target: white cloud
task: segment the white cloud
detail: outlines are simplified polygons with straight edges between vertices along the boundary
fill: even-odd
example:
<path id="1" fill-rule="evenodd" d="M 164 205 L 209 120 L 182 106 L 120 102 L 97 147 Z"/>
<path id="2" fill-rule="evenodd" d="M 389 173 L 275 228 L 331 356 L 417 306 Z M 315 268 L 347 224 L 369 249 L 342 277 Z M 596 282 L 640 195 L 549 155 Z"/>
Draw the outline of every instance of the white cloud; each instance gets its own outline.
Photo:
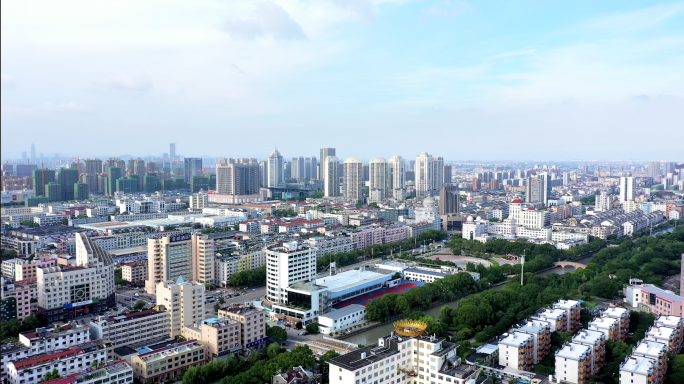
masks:
<path id="1" fill-rule="evenodd" d="M 269 37 L 275 40 L 306 40 L 306 36 L 300 25 L 291 18 L 290 14 L 279 5 L 270 1 L 257 3 L 249 19 L 230 19 L 225 21 L 221 26 L 221 30 L 233 36 L 248 40 L 252 40 Z"/>
<path id="2" fill-rule="evenodd" d="M 7 89 L 14 88 L 16 85 L 14 77 L 8 74 L 1 74 L 0 80 L 0 84 L 3 89 Z"/>
<path id="3" fill-rule="evenodd" d="M 149 76 L 142 75 L 140 76 L 133 76 L 123 73 L 119 73 L 118 75 L 110 76 L 101 79 L 97 84 L 114 89 L 138 91 L 146 91 L 152 89 L 152 84 Z"/>
<path id="4" fill-rule="evenodd" d="M 536 52 L 538 50 L 536 49 L 528 49 L 526 50 L 507 52 L 500 54 L 495 55 L 490 57 L 490 59 L 496 60 L 497 59 L 520 56 L 528 55 Z"/>
<path id="5" fill-rule="evenodd" d="M 421 11 L 421 15 L 425 17 L 450 18 L 456 17 L 476 9 L 476 8 L 465 1 L 459 1 L 439 0 L 428 6 L 424 7 Z"/>

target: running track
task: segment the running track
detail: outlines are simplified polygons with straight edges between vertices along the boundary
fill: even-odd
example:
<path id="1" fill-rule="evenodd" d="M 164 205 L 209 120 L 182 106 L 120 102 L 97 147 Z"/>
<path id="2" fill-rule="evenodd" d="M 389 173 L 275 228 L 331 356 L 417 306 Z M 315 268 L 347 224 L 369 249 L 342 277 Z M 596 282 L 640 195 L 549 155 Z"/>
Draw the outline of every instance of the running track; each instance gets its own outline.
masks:
<path id="1" fill-rule="evenodd" d="M 334 305 L 332 307 L 337 309 L 345 307 L 351 304 L 356 304 L 365 305 L 372 300 L 383 296 L 392 293 L 402 293 L 407 291 L 412 288 L 418 287 L 424 285 L 424 283 L 403 280 L 401 284 L 397 286 L 388 288 L 384 288 L 365 294 L 365 295 L 347 300 Z"/>

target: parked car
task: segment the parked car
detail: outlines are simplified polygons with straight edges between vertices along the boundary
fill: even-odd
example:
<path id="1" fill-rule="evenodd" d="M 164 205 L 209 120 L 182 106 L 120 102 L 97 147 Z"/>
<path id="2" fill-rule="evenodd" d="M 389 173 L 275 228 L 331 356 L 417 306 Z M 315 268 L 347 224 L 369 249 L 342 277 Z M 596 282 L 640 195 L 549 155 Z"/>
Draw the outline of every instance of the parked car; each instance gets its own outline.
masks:
<path id="1" fill-rule="evenodd" d="M 309 334 L 305 331 L 303 331 L 299 333 L 299 335 L 303 335 L 301 336 L 306 335 Z"/>

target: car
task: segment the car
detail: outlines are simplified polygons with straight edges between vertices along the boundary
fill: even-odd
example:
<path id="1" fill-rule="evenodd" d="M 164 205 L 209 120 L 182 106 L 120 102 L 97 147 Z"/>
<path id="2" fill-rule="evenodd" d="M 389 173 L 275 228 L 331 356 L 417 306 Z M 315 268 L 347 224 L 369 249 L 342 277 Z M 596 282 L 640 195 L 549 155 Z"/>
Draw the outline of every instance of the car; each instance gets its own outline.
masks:
<path id="1" fill-rule="evenodd" d="M 298 334 L 302 336 L 309 334 L 305 331 L 303 331 Z"/>

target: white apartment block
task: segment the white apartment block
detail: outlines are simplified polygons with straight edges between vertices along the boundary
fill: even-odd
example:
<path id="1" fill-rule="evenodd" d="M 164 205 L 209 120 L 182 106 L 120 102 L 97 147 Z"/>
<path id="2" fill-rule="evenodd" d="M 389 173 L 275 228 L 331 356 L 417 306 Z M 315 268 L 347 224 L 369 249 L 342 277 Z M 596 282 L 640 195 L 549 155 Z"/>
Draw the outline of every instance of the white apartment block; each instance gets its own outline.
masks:
<path id="1" fill-rule="evenodd" d="M 521 225 L 527 227 L 540 229 L 548 226 L 549 223 L 548 212 L 538 210 L 525 206 L 523 202 L 519 200 L 513 200 L 509 206 L 509 218 L 514 219 L 517 225 Z"/>
<path id="2" fill-rule="evenodd" d="M 658 369 L 658 361 L 647 357 L 631 355 L 626 358 L 625 362 L 620 365 L 619 380 L 620 383 L 640 384 L 648 384 L 661 381 L 664 376 L 659 374 Z"/>
<path id="3" fill-rule="evenodd" d="M 121 267 L 122 271 L 122 279 L 134 283 L 139 283 L 143 282 L 147 279 L 148 273 L 148 264 L 146 260 L 140 260 L 125 264 Z"/>
<path id="4" fill-rule="evenodd" d="M 282 303 L 286 301 L 287 297 L 286 288 L 297 282 L 316 279 L 316 251 L 295 241 L 278 245 L 270 246 L 264 249 L 267 255 L 267 292 L 266 296 L 267 300 L 276 303 Z"/>
<path id="5" fill-rule="evenodd" d="M 340 236 L 328 236 L 312 237 L 303 241 L 315 250 L 316 258 L 318 258 L 330 253 L 352 252 L 353 246 L 351 236 L 342 235 Z"/>
<path id="6" fill-rule="evenodd" d="M 42 380 L 46 374 L 56 369 L 62 377 L 68 375 L 78 372 L 81 372 L 91 367 L 93 362 L 97 362 L 103 365 L 107 362 L 107 357 L 106 344 L 101 340 L 94 340 L 77 345 L 47 353 L 43 353 L 15 361 L 11 361 L 7 363 L 7 374 L 8 382 L 12 384 L 35 384 Z"/>
<path id="7" fill-rule="evenodd" d="M 607 338 L 605 339 L 620 340 L 621 330 L 620 323 L 619 319 L 612 317 L 598 317 L 591 321 L 588 325 L 590 330 L 602 332 Z"/>
<path id="8" fill-rule="evenodd" d="M 605 343 L 607 339 L 604 333 L 598 331 L 586 330 L 580 330 L 572 339 L 572 343 L 588 346 L 591 350 L 591 364 L 592 374 L 597 374 L 605 363 Z"/>
<path id="9" fill-rule="evenodd" d="M 33 221 L 41 226 L 46 226 L 57 225 L 61 224 L 64 219 L 68 219 L 71 217 L 67 215 L 47 215 L 49 216 L 38 217 L 34 217 Z"/>
<path id="10" fill-rule="evenodd" d="M 662 343 L 668 346 L 669 352 L 671 354 L 677 354 L 681 348 L 681 339 L 676 339 L 679 335 L 677 331 L 673 328 L 665 326 L 657 327 L 659 326 L 652 326 L 646 333 L 644 339 L 646 341 L 652 341 Z"/>
<path id="11" fill-rule="evenodd" d="M 427 336 L 405 337 L 394 334 L 379 339 L 377 343 L 329 360 L 330 367 L 329 374 L 329 380 L 331 384 L 373 384 L 377 383 L 390 384 L 408 383 L 421 384 L 463 384 L 476 380 L 478 370 L 468 365 L 461 365 L 460 359 L 456 354 L 457 345 L 446 341 L 442 338 Z"/>
<path id="12" fill-rule="evenodd" d="M 182 327 L 200 323 L 204 318 L 205 288 L 203 284 L 186 282 L 181 275 L 174 281 L 165 281 L 157 284 L 156 291 L 156 302 L 157 306 L 163 305 L 169 314 L 170 320 L 170 337 L 175 337 L 182 334 Z"/>
<path id="13" fill-rule="evenodd" d="M 90 327 L 89 331 L 91 339 L 101 339 L 111 341 L 114 347 L 129 345 L 139 344 L 150 341 L 162 339 L 170 336 L 170 312 L 151 309 L 113 317 L 99 317 L 90 322 Z"/>
<path id="14" fill-rule="evenodd" d="M 569 383 L 580 384 L 586 383 L 588 379 L 592 374 L 592 348 L 586 345 L 571 343 L 566 343 L 561 349 L 556 352 L 555 359 L 555 373 L 558 379 Z"/>
<path id="15" fill-rule="evenodd" d="M 506 366 L 517 370 L 528 371 L 532 370 L 535 364 L 535 338 L 532 334 L 520 332 L 503 333 L 498 343 L 499 351 L 499 365 Z"/>
<path id="16" fill-rule="evenodd" d="M 319 329 L 322 334 L 330 334 L 342 331 L 353 326 L 365 323 L 365 306 L 357 304 L 351 304 L 347 306 L 318 316 Z"/>
<path id="17" fill-rule="evenodd" d="M 131 364 L 125 360 L 112 362 L 94 369 L 90 369 L 86 372 L 78 372 L 61 379 L 64 383 L 93 384 L 99 384 L 103 383 L 112 384 L 126 384 L 133 383 L 133 370 Z"/>
<path id="18" fill-rule="evenodd" d="M 48 321 L 55 321 L 61 319 L 70 319 L 89 312 L 96 312 L 114 306 L 115 291 L 114 286 L 114 264 L 111 255 L 95 243 L 83 233 L 78 233 L 76 237 L 76 266 L 63 267 L 59 266 L 42 268 L 37 268 L 37 275 L 38 313 Z"/>
<path id="19" fill-rule="evenodd" d="M 557 331 L 558 332 L 568 332 L 568 316 L 566 312 L 560 309 L 544 309 L 531 316 L 532 319 L 536 319 L 545 321 L 550 323 L 551 328 L 551 332 Z"/>
<path id="20" fill-rule="evenodd" d="M 637 346 L 632 351 L 632 356 L 639 356 L 652 359 L 658 362 L 658 364 L 656 368 L 657 374 L 665 376 L 667 372 L 668 362 L 668 348 L 666 344 L 651 341 L 641 340 Z"/>

